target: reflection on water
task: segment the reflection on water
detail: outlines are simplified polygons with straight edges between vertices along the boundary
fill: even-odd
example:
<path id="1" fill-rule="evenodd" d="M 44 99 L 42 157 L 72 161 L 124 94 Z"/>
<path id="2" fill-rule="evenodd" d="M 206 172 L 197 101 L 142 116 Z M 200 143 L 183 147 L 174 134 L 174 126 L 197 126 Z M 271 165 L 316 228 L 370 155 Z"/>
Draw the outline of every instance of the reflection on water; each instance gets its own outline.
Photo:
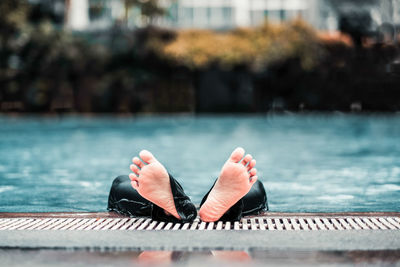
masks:
<path id="1" fill-rule="evenodd" d="M 235 146 L 242 146 L 257 159 L 257 168 L 267 190 L 271 210 L 295 212 L 300 211 L 400 211 L 398 203 L 400 196 L 400 115 L 382 116 L 336 115 L 240 116 L 204 117 L 181 116 L 120 118 L 111 117 L 95 118 L 80 117 L 52 118 L 18 118 L 0 117 L 0 211 L 105 211 L 111 179 L 121 174 L 129 174 L 130 159 L 144 148 L 151 150 L 167 168 L 182 184 L 193 201 L 198 204 L 217 176 L 222 165 Z"/>
<path id="2" fill-rule="evenodd" d="M 90 265 L 103 266 L 204 266 L 212 267 L 217 266 L 299 266 L 332 265 L 336 266 L 363 265 L 374 265 L 397 266 L 400 262 L 400 251 L 295 251 L 289 250 L 285 251 L 279 250 L 266 251 L 262 250 L 240 251 L 197 251 L 193 252 L 183 251 L 93 251 L 79 250 L 75 251 L 61 250 L 36 250 L 0 249 L 0 260 L 4 266 L 39 266 L 43 265 L 50 266 L 86 266 Z"/>
<path id="3" fill-rule="evenodd" d="M 186 263 L 191 260 L 199 261 L 200 262 L 207 261 L 225 263 L 250 263 L 251 259 L 250 255 L 244 251 L 225 251 L 221 250 L 219 251 L 211 251 L 197 252 L 167 251 L 145 251 L 141 252 L 137 258 L 137 262 L 147 264 L 154 264 L 165 265 L 173 263 Z"/>

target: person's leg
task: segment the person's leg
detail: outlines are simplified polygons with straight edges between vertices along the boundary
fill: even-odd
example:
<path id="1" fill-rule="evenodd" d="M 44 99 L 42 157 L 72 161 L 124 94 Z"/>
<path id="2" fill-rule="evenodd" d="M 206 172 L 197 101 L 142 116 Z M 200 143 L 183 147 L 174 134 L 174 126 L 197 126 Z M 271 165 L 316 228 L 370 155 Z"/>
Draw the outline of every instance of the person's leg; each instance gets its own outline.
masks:
<path id="1" fill-rule="evenodd" d="M 122 214 L 130 216 L 151 216 L 152 207 L 152 203 L 144 198 L 132 187 L 131 182 L 128 175 L 121 175 L 114 179 L 110 191 L 108 201 L 108 205 L 107 209 L 111 211 L 115 211 Z"/>
<path id="2" fill-rule="evenodd" d="M 250 190 L 246 195 L 233 205 L 223 214 L 219 220 L 224 221 L 236 221 L 240 220 L 244 216 L 251 215 L 255 215 L 268 210 L 267 194 L 263 185 L 261 181 L 257 180 L 254 184 Z M 201 202 L 200 207 L 202 206 L 207 199 L 209 194 L 212 190 L 215 184 L 215 183 L 208 192 L 203 198 Z"/>
<path id="3" fill-rule="evenodd" d="M 257 180 L 255 165 L 256 163 L 250 154 L 243 157 L 245 152 L 243 148 L 236 148 L 223 167 L 220 175 L 208 193 L 204 196 L 200 206 L 200 218 L 204 221 L 214 221 L 218 220 L 227 221 L 233 221 L 240 220 L 241 216 L 255 214 L 269 208 L 267 206 L 267 196 L 263 184 Z"/>
<path id="4" fill-rule="evenodd" d="M 255 215 L 268 210 L 268 208 L 267 195 L 264 187 L 262 182 L 259 179 L 252 187 L 250 191 L 241 199 L 243 201 L 243 205 L 242 216 L 253 215 Z"/>
<path id="5" fill-rule="evenodd" d="M 181 185 L 167 172 L 165 168 L 149 151 L 144 150 L 140 152 L 140 160 L 137 156 L 132 159 L 133 163 L 130 167 L 133 172 L 129 176 L 129 182 L 124 175 L 124 179 L 119 177 L 114 181 L 110 194 L 109 201 L 109 209 L 120 210 L 126 211 L 129 208 L 129 214 L 150 216 L 155 220 L 178 222 L 191 222 L 197 217 L 197 211 L 190 199 L 185 193 Z M 124 203 L 121 210 L 119 203 Z"/>

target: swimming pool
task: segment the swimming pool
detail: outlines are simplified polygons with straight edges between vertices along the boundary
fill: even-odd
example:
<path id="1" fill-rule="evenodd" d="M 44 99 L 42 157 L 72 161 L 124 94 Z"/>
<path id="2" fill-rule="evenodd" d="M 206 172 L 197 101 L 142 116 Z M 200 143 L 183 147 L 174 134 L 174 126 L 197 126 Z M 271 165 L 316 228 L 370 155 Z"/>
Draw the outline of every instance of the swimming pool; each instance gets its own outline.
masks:
<path id="1" fill-rule="evenodd" d="M 183 185 L 187 193 L 197 205 L 217 176 L 221 167 L 235 146 L 242 146 L 257 159 L 257 168 L 268 193 L 270 210 L 290 212 L 383 211 L 400 211 L 400 115 L 386 115 L 313 114 L 305 115 L 227 116 L 147 116 L 123 118 L 115 117 L 65 117 L 61 118 L 19 117 L 0 117 L 0 212 L 87 211 L 105 211 L 109 188 L 114 177 L 121 174 L 129 174 L 130 159 L 144 148 L 151 151 Z"/>

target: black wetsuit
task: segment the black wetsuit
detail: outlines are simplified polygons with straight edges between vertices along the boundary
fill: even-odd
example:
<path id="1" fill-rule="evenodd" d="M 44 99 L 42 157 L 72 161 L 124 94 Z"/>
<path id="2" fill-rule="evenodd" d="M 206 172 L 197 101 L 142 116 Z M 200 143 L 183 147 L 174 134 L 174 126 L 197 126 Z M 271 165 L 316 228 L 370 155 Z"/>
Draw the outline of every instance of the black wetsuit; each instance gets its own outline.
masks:
<path id="1" fill-rule="evenodd" d="M 152 203 L 141 196 L 132 186 L 128 175 L 121 175 L 114 179 L 110 192 L 108 202 L 108 210 L 118 212 L 125 215 L 134 216 L 149 216 L 154 220 L 172 222 L 191 222 L 197 217 L 197 211 L 195 206 L 184 192 L 182 186 L 170 175 L 170 183 L 176 209 L 181 219 L 180 220 L 171 215 L 167 215 L 163 209 Z M 252 187 L 250 191 L 227 211 L 220 219 L 222 221 L 235 221 L 240 220 L 242 216 L 258 214 L 263 211 L 268 210 L 267 197 L 263 184 L 258 180 Z M 206 201 L 208 195 L 212 189 L 203 197 L 200 206 Z"/>

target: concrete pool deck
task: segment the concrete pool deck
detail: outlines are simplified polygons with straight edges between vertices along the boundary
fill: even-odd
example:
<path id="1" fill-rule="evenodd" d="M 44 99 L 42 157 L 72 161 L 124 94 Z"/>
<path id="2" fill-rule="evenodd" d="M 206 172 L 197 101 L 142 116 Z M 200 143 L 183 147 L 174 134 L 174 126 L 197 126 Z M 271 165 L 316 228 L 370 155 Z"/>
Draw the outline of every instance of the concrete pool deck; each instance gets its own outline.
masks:
<path id="1" fill-rule="evenodd" d="M 214 223 L 205 223 L 198 220 L 191 224 L 177 224 L 157 222 L 147 218 L 129 218 L 110 212 L 103 213 L 0 213 L 0 248 L 68 248 L 75 249 L 88 248 L 112 250 L 196 250 L 213 249 L 236 250 L 267 249 L 316 250 L 320 251 L 337 250 L 400 250 L 400 213 L 395 212 L 361 213 L 277 213 L 271 212 L 244 218 L 239 222 L 231 223 L 218 222 Z"/>

